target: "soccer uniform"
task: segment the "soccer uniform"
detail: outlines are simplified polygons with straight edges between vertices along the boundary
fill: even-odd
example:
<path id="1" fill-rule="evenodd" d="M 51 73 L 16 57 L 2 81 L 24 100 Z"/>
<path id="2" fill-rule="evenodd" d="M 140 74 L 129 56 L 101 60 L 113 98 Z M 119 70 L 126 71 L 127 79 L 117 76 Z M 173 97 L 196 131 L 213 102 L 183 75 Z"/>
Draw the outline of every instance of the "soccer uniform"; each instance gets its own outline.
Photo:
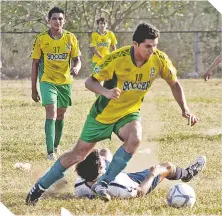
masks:
<path id="1" fill-rule="evenodd" d="M 117 121 L 123 117 L 131 113 L 138 112 L 140 110 L 144 97 L 149 90 L 153 82 L 157 77 L 160 74 L 161 77 L 167 81 L 176 81 L 176 70 L 173 65 L 171 61 L 166 54 L 156 49 L 154 53 L 146 63 L 139 68 L 135 65 L 133 56 L 134 49 L 130 46 L 126 46 L 110 54 L 103 59 L 100 63 L 96 65 L 92 72 L 92 76 L 100 82 L 105 80 L 104 87 L 110 89 L 118 87 L 121 91 L 120 97 L 116 100 L 112 100 L 108 99 L 103 96 L 99 96 L 99 97 L 93 105 L 91 109 L 90 114 L 95 117 L 96 120 L 104 124 L 109 124 Z"/>
<path id="2" fill-rule="evenodd" d="M 114 181 L 110 182 L 107 190 L 109 194 L 113 197 L 125 198 L 136 197 L 137 195 L 137 188 L 141 182 L 145 180 L 149 173 L 148 169 L 145 170 L 140 172 L 132 173 L 126 173 L 122 172 L 117 175 Z M 77 197 L 86 197 L 90 198 L 90 199 L 95 197 L 95 195 L 91 188 L 84 179 L 80 178 L 78 178 L 75 183 L 74 187 L 74 191 Z M 155 177 L 150 189 L 148 192 L 149 193 L 158 185 L 159 181 L 159 176 Z"/>
<path id="3" fill-rule="evenodd" d="M 155 51 L 146 63 L 139 68 L 135 65 L 134 56 L 134 48 L 131 46 L 126 46 L 115 51 L 104 57 L 94 68 L 91 76 L 98 80 L 99 82 L 104 81 L 104 87 L 111 89 L 117 87 L 122 91 L 119 98 L 115 100 L 108 99 L 104 96 L 100 95 L 92 106 L 82 131 L 81 139 L 88 142 L 96 142 L 111 137 L 111 134 L 104 135 L 110 127 L 114 130 L 116 125 L 124 121 L 127 123 L 132 120 L 126 121 L 128 117 L 140 112 L 141 105 L 145 96 L 149 90 L 154 80 L 160 75 L 165 80 L 169 82 L 176 81 L 177 79 L 176 74 L 176 70 L 171 61 L 165 53 L 157 49 Z M 89 137 L 91 133 L 92 137 Z M 100 140 L 99 137 L 103 137 Z M 121 124 L 122 127 L 124 124 Z"/>
<path id="4" fill-rule="evenodd" d="M 77 40 L 74 34 L 68 31 L 64 30 L 60 39 L 54 39 L 49 35 L 49 31 L 38 34 L 34 41 L 31 58 L 40 60 L 39 64 L 38 73 L 40 84 L 40 88 L 42 97 L 43 105 L 47 104 L 51 104 L 56 102 L 57 98 L 61 100 L 62 107 L 68 107 L 64 104 L 71 103 L 71 89 L 72 77 L 70 73 L 71 59 L 80 56 L 80 52 Z M 62 89 L 59 88 L 63 85 Z"/>
<path id="5" fill-rule="evenodd" d="M 112 31 L 107 30 L 105 33 L 106 34 L 101 34 L 98 32 L 93 32 L 91 36 L 91 42 L 90 47 L 96 47 L 97 50 L 102 56 L 103 57 L 110 53 L 110 46 L 112 45 L 116 45 L 117 43 L 117 41 L 115 35 Z M 92 62 L 93 66 L 101 60 L 96 54 L 94 54 L 92 60 Z"/>

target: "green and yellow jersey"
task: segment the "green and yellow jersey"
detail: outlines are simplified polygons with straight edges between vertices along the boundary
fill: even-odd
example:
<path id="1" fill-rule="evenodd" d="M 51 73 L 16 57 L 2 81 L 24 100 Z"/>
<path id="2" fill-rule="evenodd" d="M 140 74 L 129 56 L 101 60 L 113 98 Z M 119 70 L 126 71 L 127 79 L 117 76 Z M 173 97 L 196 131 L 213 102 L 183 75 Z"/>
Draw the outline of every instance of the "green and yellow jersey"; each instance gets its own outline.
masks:
<path id="1" fill-rule="evenodd" d="M 100 82 L 105 80 L 104 87 L 111 89 L 117 86 L 121 91 L 120 97 L 118 99 L 114 100 L 107 99 L 106 97 L 100 95 L 95 102 L 91 108 L 90 113 L 95 119 L 101 123 L 105 124 L 109 124 L 113 123 L 117 121 L 128 114 L 135 112 L 139 112 L 143 101 L 144 97 L 149 90 L 153 82 L 159 74 L 164 80 L 171 82 L 177 80 L 176 74 L 176 70 L 171 61 L 165 53 L 157 49 L 155 51 L 146 63 L 139 68 L 135 65 L 134 56 L 134 47 L 130 46 L 126 46 L 119 49 L 115 51 L 108 55 L 100 61 L 100 63 L 95 66 L 91 75 Z"/>
<path id="2" fill-rule="evenodd" d="M 74 34 L 68 31 L 64 30 L 60 39 L 54 39 L 49 35 L 49 31 L 46 31 L 37 35 L 34 42 L 32 52 L 32 56 L 31 54 L 32 59 L 40 59 L 39 69 L 38 74 L 39 72 L 39 78 L 40 82 L 49 82 L 55 84 L 72 84 L 72 77 L 70 74 L 71 60 L 72 58 L 80 56 L 80 52 L 77 39 Z"/>
<path id="3" fill-rule="evenodd" d="M 110 53 L 110 46 L 112 45 L 116 45 L 117 43 L 117 41 L 115 35 L 112 31 L 106 31 L 106 33 L 101 35 L 99 32 L 93 32 L 91 36 L 91 42 L 90 47 L 96 47 L 97 50 L 102 56 L 103 57 Z M 98 63 L 101 59 L 95 54 L 94 53 L 92 60 L 92 62 L 94 62 Z"/>

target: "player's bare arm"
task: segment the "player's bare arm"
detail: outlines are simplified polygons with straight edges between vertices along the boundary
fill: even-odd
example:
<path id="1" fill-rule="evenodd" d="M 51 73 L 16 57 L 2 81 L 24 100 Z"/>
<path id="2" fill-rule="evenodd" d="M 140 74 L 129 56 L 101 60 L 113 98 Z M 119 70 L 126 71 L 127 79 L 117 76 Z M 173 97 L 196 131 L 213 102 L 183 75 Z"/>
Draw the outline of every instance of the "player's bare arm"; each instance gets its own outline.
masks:
<path id="1" fill-rule="evenodd" d="M 119 88 L 107 89 L 102 86 L 101 85 L 98 81 L 98 80 L 91 76 L 90 77 L 89 76 L 85 82 L 85 87 L 91 91 L 98 94 L 102 95 L 109 99 L 113 99 L 114 100 L 119 98 L 120 96 L 121 90 Z"/>
<path id="2" fill-rule="evenodd" d="M 37 89 L 37 83 L 38 71 L 39 63 L 39 59 L 33 59 L 32 64 L 32 72 L 31 76 L 32 90 L 32 99 L 36 102 L 38 102 L 40 99 Z"/>
<path id="3" fill-rule="evenodd" d="M 182 116 L 188 119 L 188 125 L 194 126 L 198 121 L 199 120 L 194 114 L 190 113 L 189 109 L 187 105 L 185 95 L 183 89 L 178 80 L 176 81 L 167 82 L 170 87 L 172 92 L 175 99 L 179 105 L 182 111 Z"/>
<path id="4" fill-rule="evenodd" d="M 116 49 L 116 45 L 112 45 L 110 46 L 112 51 L 115 51 Z"/>
<path id="5" fill-rule="evenodd" d="M 71 69 L 71 74 L 74 76 L 78 75 L 79 71 L 81 67 L 81 62 L 80 57 L 76 57 L 72 59 L 73 61 L 73 67 Z"/>
<path id="6" fill-rule="evenodd" d="M 95 54 L 100 58 L 102 58 L 102 56 L 98 50 L 97 51 L 96 47 L 91 47 L 91 49 L 93 53 L 94 54 Z"/>
<path id="7" fill-rule="evenodd" d="M 204 80 L 207 81 L 209 80 L 212 75 L 212 71 L 214 68 L 215 67 L 222 62 L 222 52 L 214 61 L 204 74 Z"/>

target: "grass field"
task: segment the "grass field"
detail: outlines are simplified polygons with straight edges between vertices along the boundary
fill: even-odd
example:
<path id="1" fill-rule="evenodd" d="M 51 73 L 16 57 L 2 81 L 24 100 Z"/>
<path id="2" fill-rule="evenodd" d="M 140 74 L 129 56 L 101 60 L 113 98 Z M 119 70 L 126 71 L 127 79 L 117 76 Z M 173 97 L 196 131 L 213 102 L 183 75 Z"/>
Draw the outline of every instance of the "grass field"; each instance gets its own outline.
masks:
<path id="1" fill-rule="evenodd" d="M 166 180 L 154 191 L 146 197 L 125 200 L 115 199 L 108 203 L 98 200 L 77 199 L 73 193 L 73 187 L 76 176 L 73 168 L 69 169 L 64 180 L 59 182 L 50 188 L 45 197 L 35 206 L 26 206 L 24 200 L 31 187 L 35 182 L 52 164 L 46 160 L 46 149 L 44 139 L 44 124 L 45 112 L 40 103 L 34 103 L 30 98 L 31 91 L 29 81 L 1 81 L 2 90 L 1 125 L 1 201 L 16 215 L 60 215 L 61 206 L 67 209 L 74 215 L 222 215 L 222 174 L 221 170 L 222 164 L 221 156 L 222 150 L 222 95 L 221 90 L 222 80 L 211 80 L 206 83 L 202 80 L 182 80 L 181 82 L 184 88 L 190 109 L 200 118 L 200 122 L 194 127 L 187 126 L 187 121 L 181 117 L 181 112 L 173 97 L 167 84 L 162 80 L 157 80 L 146 97 L 142 109 L 143 135 L 143 143 L 134 158 L 129 164 L 127 170 L 138 171 L 158 162 L 170 161 L 180 166 L 186 167 L 198 154 L 204 154 L 208 158 L 206 169 L 190 183 L 197 193 L 197 201 L 193 209 L 174 209 L 165 205 L 165 197 L 169 186 L 175 183 Z M 78 137 L 88 111 L 95 98 L 94 94 L 85 89 L 83 80 L 74 81 L 73 90 L 73 106 L 69 108 L 66 118 L 64 132 L 61 147 L 62 152 L 72 148 Z M 98 144 L 98 148 L 106 146 L 114 152 L 121 143 L 115 136 L 112 141 L 107 140 Z M 29 172 L 16 169 L 12 166 L 17 162 L 29 162 L 33 167 Z M 146 153 L 146 148 L 151 148 L 151 154 Z"/>

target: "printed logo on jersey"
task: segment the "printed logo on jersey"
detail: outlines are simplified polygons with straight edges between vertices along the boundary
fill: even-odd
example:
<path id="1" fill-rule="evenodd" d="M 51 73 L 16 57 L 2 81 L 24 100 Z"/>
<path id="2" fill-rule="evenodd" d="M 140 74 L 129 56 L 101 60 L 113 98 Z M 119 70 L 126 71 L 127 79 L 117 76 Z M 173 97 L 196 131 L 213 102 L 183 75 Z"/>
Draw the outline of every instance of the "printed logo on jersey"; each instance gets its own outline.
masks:
<path id="1" fill-rule="evenodd" d="M 93 73 L 97 73 L 101 71 L 101 67 L 99 66 L 95 66 L 93 69 Z"/>
<path id="2" fill-rule="evenodd" d="M 98 45 L 96 46 L 101 47 L 108 47 L 109 46 L 109 42 L 100 42 L 96 44 Z"/>
<path id="3" fill-rule="evenodd" d="M 66 49 L 67 51 L 71 50 L 71 44 L 67 43 L 66 45 Z"/>
<path id="4" fill-rule="evenodd" d="M 150 81 L 144 82 L 133 82 L 125 81 L 123 85 L 123 91 L 135 90 L 146 91 L 150 86 Z"/>
<path id="5" fill-rule="evenodd" d="M 68 53 L 62 53 L 58 54 L 56 53 L 50 54 L 52 53 L 47 53 L 47 56 L 48 60 L 56 60 L 63 61 L 67 59 L 68 55 Z"/>
<path id="6" fill-rule="evenodd" d="M 156 70 L 153 66 L 151 69 L 150 77 L 153 77 L 155 74 Z"/>

